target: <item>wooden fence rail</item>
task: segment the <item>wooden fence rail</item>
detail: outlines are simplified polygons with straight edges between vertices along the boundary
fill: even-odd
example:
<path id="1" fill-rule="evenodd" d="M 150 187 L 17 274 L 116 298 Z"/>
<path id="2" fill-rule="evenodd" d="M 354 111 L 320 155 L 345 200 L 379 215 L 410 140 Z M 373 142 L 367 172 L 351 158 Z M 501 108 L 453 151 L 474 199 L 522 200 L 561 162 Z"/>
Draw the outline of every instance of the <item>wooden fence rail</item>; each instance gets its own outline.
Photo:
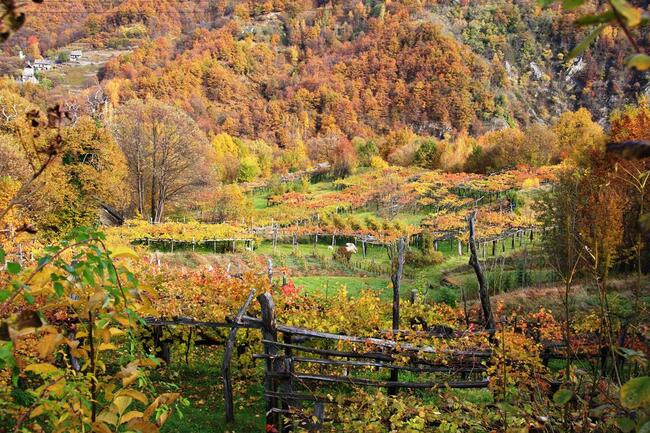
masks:
<path id="1" fill-rule="evenodd" d="M 386 338 L 365 337 L 337 334 L 278 324 L 273 299 L 269 292 L 256 296 L 261 308 L 261 318 L 246 315 L 255 294 L 253 288 L 233 319 L 222 322 L 199 321 L 184 317 L 169 319 L 145 318 L 145 322 L 154 330 L 155 345 L 163 341 L 162 330 L 167 327 L 186 326 L 191 328 L 230 329 L 226 340 L 207 341 L 208 344 L 225 346 L 221 370 L 227 421 L 234 421 L 234 410 L 230 366 L 237 329 L 260 329 L 262 336 L 263 353 L 255 354 L 252 358 L 264 361 L 265 376 L 266 422 L 281 431 L 289 431 L 293 423 L 300 421 L 295 414 L 304 413 L 303 402 L 313 403 L 312 413 L 302 419 L 316 431 L 325 418 L 325 407 L 330 401 L 311 390 L 320 386 L 381 387 L 394 390 L 403 389 L 434 390 L 444 388 L 486 388 L 490 380 L 486 375 L 492 352 L 488 349 L 464 350 L 441 349 L 425 345 L 417 345 L 402 340 L 413 335 L 452 339 L 467 336 L 467 332 L 449 332 L 449 330 L 419 331 L 408 330 L 382 331 Z M 550 359 L 563 359 L 562 344 L 557 342 L 541 342 L 545 346 L 541 356 L 545 364 Z M 409 372 L 411 376 L 430 375 L 424 380 L 413 379 L 406 381 L 382 379 L 380 374 L 393 371 Z M 329 341 L 336 345 L 346 342 L 346 350 L 309 346 L 308 342 Z M 489 330 L 470 333 L 493 335 Z M 361 377 L 359 372 L 365 372 L 372 377 Z M 169 355 L 169 346 L 165 350 Z"/>

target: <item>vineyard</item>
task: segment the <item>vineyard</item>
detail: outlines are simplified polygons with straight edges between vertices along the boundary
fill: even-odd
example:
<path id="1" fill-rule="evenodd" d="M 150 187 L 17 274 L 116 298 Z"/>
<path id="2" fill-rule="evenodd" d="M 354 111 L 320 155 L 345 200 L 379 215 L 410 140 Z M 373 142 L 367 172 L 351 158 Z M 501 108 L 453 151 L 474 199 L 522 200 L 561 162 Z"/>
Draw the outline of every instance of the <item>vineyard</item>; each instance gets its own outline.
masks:
<path id="1" fill-rule="evenodd" d="M 611 365 L 595 313 L 588 308 L 573 319 L 567 345 L 565 325 L 554 317 L 561 312 L 545 298 L 519 309 L 497 302 L 495 325 L 484 329 L 479 296 L 481 287 L 466 260 L 475 258 L 483 263 L 489 296 L 506 296 L 509 290 L 530 290 L 559 282 L 556 275 L 538 262 L 548 233 L 531 202 L 552 187 L 557 169 L 517 170 L 486 176 L 393 168 L 370 171 L 331 183 L 310 185 L 315 192 L 273 194 L 262 189 L 250 193 L 269 197 L 248 219 L 218 223 L 187 220 L 154 224 L 135 219 L 100 233 L 80 231 L 58 250 L 21 242 L 25 251 L 6 267 L 7 283 L 25 280 L 23 300 L 5 312 L 20 312 L 9 328 L 14 335 L 16 364 L 46 381 L 42 402 L 20 416 L 27 425 L 56 400 L 59 412 L 69 410 L 64 398 L 73 392 L 76 374 L 91 374 L 83 360 L 87 355 L 99 362 L 92 374 L 109 388 L 94 391 L 106 405 L 91 404 L 97 431 L 120 427 L 152 429 L 168 420 L 162 431 L 183 430 L 181 414 L 198 417 L 207 401 L 220 412 L 205 418 L 206 427 L 237 425 L 252 431 L 334 431 L 341 425 L 389 424 L 400 431 L 424 431 L 449 424 L 471 432 L 508 425 L 535 430 L 563 422 L 562 409 L 573 398 L 565 384 L 566 365 L 591 365 L 629 376 L 642 365 L 644 336 L 635 332 L 625 336 L 626 355 Z M 78 299 L 105 277 L 123 286 L 87 313 L 93 322 L 78 313 Z M 168 382 L 180 376 L 202 396 L 186 397 Z M 131 359 L 115 377 L 123 383 L 116 392 L 108 362 Z M 26 311 L 39 311 L 37 333 L 25 332 Z M 277 208 L 300 205 L 307 213 L 277 219 Z M 168 391 L 152 402 L 133 383 Z M 94 341 L 89 332 L 103 332 L 97 347 L 76 348 Z M 48 303 L 50 296 L 68 292 L 68 284 L 76 295 Z M 397 326 L 391 285 L 400 295 Z M 390 202 L 400 207 L 392 216 L 383 213 Z M 101 264 L 104 245 L 114 265 Z M 518 400 L 536 402 L 528 409 L 517 409 Z M 67 384 L 55 393 L 47 381 Z M 541 410 L 557 418 L 535 416 Z M 477 219 L 470 233 L 467 221 Z M 352 245 L 355 252 L 340 254 Z M 360 420 L 358 410 L 368 411 Z M 259 411 L 251 419 L 248 410 Z"/>

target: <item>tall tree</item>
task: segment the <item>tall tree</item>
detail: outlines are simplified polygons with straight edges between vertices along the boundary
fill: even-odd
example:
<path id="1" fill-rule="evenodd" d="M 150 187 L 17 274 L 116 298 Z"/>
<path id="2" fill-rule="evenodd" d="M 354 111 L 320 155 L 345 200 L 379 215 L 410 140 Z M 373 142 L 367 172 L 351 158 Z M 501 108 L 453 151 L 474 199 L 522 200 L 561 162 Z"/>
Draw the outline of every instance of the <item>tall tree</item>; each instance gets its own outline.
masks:
<path id="1" fill-rule="evenodd" d="M 119 109 L 112 127 L 113 133 L 127 157 L 134 197 L 132 202 L 141 216 L 147 215 L 153 223 L 161 222 L 167 205 L 185 197 L 197 189 L 208 185 L 211 178 L 207 161 L 209 154 L 207 139 L 193 120 L 183 111 L 154 99 L 132 100 Z"/>

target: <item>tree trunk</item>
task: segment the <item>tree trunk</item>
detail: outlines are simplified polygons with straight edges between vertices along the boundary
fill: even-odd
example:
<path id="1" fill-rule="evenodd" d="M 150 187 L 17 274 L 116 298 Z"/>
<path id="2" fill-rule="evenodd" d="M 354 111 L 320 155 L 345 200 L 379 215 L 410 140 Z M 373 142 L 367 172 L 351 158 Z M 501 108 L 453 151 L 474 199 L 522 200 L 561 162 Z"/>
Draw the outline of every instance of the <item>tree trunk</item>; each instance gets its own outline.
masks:
<path id="1" fill-rule="evenodd" d="M 476 274 L 479 286 L 479 295 L 486 329 L 495 329 L 495 321 L 492 313 L 488 291 L 487 282 L 479 261 L 475 241 L 475 227 L 474 227 L 476 215 L 474 211 L 470 213 L 468 218 L 469 226 L 469 241 L 470 257 L 469 262 Z"/>

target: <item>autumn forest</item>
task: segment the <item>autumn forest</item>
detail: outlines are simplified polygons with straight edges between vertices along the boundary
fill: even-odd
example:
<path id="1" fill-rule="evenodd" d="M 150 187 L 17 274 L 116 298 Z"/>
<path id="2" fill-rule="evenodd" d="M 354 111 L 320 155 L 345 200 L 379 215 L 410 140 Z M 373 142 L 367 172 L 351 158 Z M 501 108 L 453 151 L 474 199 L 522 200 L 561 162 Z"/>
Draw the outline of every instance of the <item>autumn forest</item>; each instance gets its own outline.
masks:
<path id="1" fill-rule="evenodd" d="M 0 432 L 195 433 L 220 432 L 527 433 L 650 432 L 650 107 L 650 2 L 643 0 L 0 0 Z"/>

